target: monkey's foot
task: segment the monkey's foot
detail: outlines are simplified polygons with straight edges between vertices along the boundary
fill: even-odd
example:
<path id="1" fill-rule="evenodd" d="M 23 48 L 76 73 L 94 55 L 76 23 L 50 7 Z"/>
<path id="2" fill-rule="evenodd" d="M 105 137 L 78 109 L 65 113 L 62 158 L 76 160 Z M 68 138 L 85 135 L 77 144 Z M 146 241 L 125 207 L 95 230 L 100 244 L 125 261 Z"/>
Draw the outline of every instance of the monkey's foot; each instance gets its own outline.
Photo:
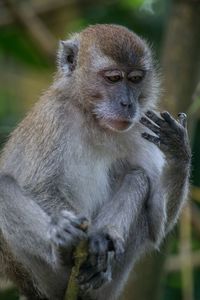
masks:
<path id="1" fill-rule="evenodd" d="M 93 267 L 90 265 L 87 266 L 85 265 L 80 274 L 78 279 L 81 290 L 86 291 L 93 289 L 97 289 L 101 287 L 104 284 L 111 281 L 112 280 L 112 276 L 111 263 L 108 263 L 107 269 L 103 270 L 105 271 L 98 272 L 96 267 Z M 108 255 L 108 259 L 111 260 L 112 260 L 113 252 L 109 252 Z"/>
<path id="2" fill-rule="evenodd" d="M 100 233 L 98 232 L 89 237 L 89 255 L 87 261 L 83 265 L 79 273 L 78 280 L 81 288 L 85 291 L 92 289 L 97 289 L 107 282 L 110 282 L 112 279 L 112 268 L 114 260 L 119 259 L 121 255 L 122 255 L 124 251 L 123 244 L 123 240 L 119 238 L 113 237 L 103 232 Z"/>

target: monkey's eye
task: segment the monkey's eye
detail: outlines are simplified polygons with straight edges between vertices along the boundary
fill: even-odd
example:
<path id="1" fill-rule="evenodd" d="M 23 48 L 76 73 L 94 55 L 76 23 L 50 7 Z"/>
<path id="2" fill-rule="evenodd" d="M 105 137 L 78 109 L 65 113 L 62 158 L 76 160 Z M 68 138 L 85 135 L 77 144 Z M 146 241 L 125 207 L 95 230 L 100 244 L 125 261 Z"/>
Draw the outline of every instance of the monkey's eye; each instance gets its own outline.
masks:
<path id="1" fill-rule="evenodd" d="M 144 72 L 141 70 L 136 70 L 132 71 L 132 72 L 128 74 L 128 80 L 134 83 L 139 83 L 143 80 L 144 76 Z"/>
<path id="2" fill-rule="evenodd" d="M 120 81 L 121 81 L 122 77 L 122 73 L 120 71 L 116 70 L 111 70 L 113 71 L 105 71 L 103 74 L 104 78 L 109 82 L 112 83 L 116 83 Z"/>
<path id="3" fill-rule="evenodd" d="M 121 76 L 117 75 L 113 76 L 107 76 L 107 80 L 109 80 L 109 81 L 114 83 L 120 81 L 121 80 Z"/>

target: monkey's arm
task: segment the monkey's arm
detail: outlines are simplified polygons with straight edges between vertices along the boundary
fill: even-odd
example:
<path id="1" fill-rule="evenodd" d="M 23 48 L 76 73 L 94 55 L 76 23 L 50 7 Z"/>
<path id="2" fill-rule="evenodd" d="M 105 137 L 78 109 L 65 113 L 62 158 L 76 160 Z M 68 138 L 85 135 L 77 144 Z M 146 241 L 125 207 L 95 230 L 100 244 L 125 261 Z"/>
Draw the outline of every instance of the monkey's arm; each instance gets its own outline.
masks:
<path id="1" fill-rule="evenodd" d="M 35 243 L 43 247 L 43 252 L 41 252 L 41 249 L 37 247 L 33 250 L 35 255 L 41 256 L 41 253 L 45 254 L 44 260 L 50 260 L 51 252 L 50 243 L 48 243 L 47 231 L 50 223 L 50 219 L 46 213 L 32 200 L 27 198 L 22 192 L 18 184 L 13 177 L 5 174 L 0 174 L 0 207 L 1 223 L 0 228 L 3 235 L 5 239 L 8 244 L 12 248 L 16 255 L 20 255 L 20 249 L 33 249 Z"/>
<path id="2" fill-rule="evenodd" d="M 167 112 L 161 113 L 161 118 L 153 112 L 147 112 L 146 117 L 141 118 L 141 123 L 153 131 L 158 136 L 153 136 L 144 132 L 143 137 L 149 141 L 157 145 L 164 153 L 166 157 L 166 165 L 161 180 L 161 186 L 163 191 L 166 196 L 166 215 L 167 213 L 166 230 L 169 231 L 173 227 L 180 213 L 182 207 L 188 195 L 191 155 L 186 126 L 186 115 L 182 113 L 179 114 L 178 122 Z"/>
<path id="3" fill-rule="evenodd" d="M 144 204 L 149 194 L 149 180 L 144 170 L 138 168 L 128 172 L 124 177 L 122 181 L 121 185 L 111 200 L 104 204 L 100 211 L 96 217 L 93 222 L 93 227 L 95 231 L 101 229 L 105 226 L 108 231 L 115 231 L 119 236 L 125 240 L 128 236 L 130 227 L 133 223 L 138 221 L 137 220 L 140 215 L 141 210 L 144 208 Z"/>
<path id="4" fill-rule="evenodd" d="M 53 255 L 50 241 L 47 234 L 50 222 L 50 218 L 46 214 L 34 201 L 24 196 L 17 182 L 10 176 L 2 174 L 0 176 L 0 228 L 5 244 L 2 242 L 1 246 L 4 250 L 6 268 L 5 269 L 12 270 L 13 266 L 8 263 L 6 256 L 6 249 L 8 248 L 14 259 L 28 272 L 29 276 L 37 283 L 38 287 L 42 291 L 48 287 L 44 285 L 48 282 L 46 278 L 48 272 L 51 274 L 48 280 L 53 282 L 52 268 L 54 264 L 56 265 Z M 18 278 L 18 281 L 22 275 L 19 271 Z M 8 276 L 10 274 L 4 274 Z"/>
<path id="5" fill-rule="evenodd" d="M 180 214 L 181 209 L 187 199 L 189 191 L 189 183 L 190 165 L 184 161 L 181 163 L 182 162 L 177 163 L 177 165 L 170 163 L 169 164 L 164 171 L 163 178 L 163 187 L 165 188 L 167 197 L 167 208 L 166 206 L 167 214 L 167 219 L 166 230 L 169 231 L 173 226 L 176 222 Z"/>
<path id="6" fill-rule="evenodd" d="M 50 296 L 55 295 L 55 299 L 57 299 L 56 293 L 60 293 L 64 292 L 66 281 L 66 268 L 62 266 L 58 258 L 58 253 L 59 247 L 65 246 L 66 250 L 71 243 L 73 238 L 77 239 L 81 231 L 76 227 L 79 220 L 65 210 L 61 216 L 52 221 L 50 217 L 46 214 L 34 200 L 25 195 L 19 185 L 13 177 L 8 175 L 0 174 L 0 230 L 4 240 L 5 244 L 1 240 L 1 247 L 6 256 L 6 249 L 8 248 L 14 259 L 26 270 L 37 286 L 41 293 Z M 11 265 L 5 265 L 6 269 L 12 269 L 12 262 Z M 5 264 L 9 263 L 7 257 L 5 257 Z M 65 230 L 67 226 L 68 235 Z M 19 278 L 23 274 L 18 274 Z"/>

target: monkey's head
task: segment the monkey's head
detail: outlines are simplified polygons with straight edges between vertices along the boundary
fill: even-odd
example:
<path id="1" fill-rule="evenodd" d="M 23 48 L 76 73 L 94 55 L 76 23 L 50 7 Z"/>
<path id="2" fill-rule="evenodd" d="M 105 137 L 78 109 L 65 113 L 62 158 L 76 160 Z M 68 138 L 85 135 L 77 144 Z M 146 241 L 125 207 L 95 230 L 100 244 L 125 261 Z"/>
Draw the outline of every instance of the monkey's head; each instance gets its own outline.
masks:
<path id="1" fill-rule="evenodd" d="M 128 130 L 134 124 L 138 121 L 142 113 L 151 108 L 155 103 L 158 86 L 158 82 L 155 75 L 155 69 L 153 64 L 151 52 L 145 41 L 129 30 L 121 26 L 113 25 L 95 25 L 87 28 L 80 33 L 72 36 L 71 39 L 61 42 L 58 59 L 59 63 L 59 75 L 62 79 L 62 85 L 71 86 L 72 93 L 74 96 L 72 101 L 75 101 L 83 111 L 93 117 L 97 125 L 103 128 L 119 132 Z"/>

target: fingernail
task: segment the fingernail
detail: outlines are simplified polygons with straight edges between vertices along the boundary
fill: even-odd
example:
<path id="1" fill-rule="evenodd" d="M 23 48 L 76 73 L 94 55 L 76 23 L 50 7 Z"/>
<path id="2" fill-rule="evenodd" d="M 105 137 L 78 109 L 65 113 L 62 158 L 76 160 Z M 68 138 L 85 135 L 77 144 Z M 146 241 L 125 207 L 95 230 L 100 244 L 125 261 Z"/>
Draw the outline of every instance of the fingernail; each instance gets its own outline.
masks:
<path id="1" fill-rule="evenodd" d="M 79 225 L 80 229 L 84 230 L 82 231 L 87 231 L 87 230 L 89 226 L 89 220 L 87 218 L 83 217 L 80 219 L 81 224 Z"/>
<path id="2" fill-rule="evenodd" d="M 165 111 L 160 114 L 162 115 L 169 115 L 169 112 Z"/>
<path id="3" fill-rule="evenodd" d="M 181 112 L 179 114 L 178 112 L 178 117 L 182 117 L 186 118 L 187 116 L 185 113 Z"/>

